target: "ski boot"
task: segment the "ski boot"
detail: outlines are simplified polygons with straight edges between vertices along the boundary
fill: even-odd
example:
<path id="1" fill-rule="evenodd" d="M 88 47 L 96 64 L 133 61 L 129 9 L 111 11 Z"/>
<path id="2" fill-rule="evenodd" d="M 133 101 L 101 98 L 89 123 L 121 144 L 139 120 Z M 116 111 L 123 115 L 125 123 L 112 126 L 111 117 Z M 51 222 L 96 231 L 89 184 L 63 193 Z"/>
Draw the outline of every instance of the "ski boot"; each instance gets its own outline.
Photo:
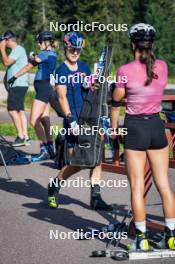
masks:
<path id="1" fill-rule="evenodd" d="M 48 204 L 50 208 L 56 209 L 58 206 L 57 202 L 56 201 L 56 197 L 54 196 L 48 196 Z"/>
<path id="2" fill-rule="evenodd" d="M 175 250 L 175 230 L 170 230 L 167 226 L 165 229 L 165 246 L 166 248 L 171 250 Z"/>
<path id="3" fill-rule="evenodd" d="M 96 184 L 97 185 L 91 186 L 91 194 L 90 205 L 91 209 L 96 210 L 101 210 L 112 211 L 113 209 L 113 205 L 110 205 L 105 202 L 101 197 L 100 192 L 100 186 Z"/>
<path id="4" fill-rule="evenodd" d="M 149 243 L 149 242 L 146 236 L 146 233 L 142 233 L 140 230 L 136 229 L 136 237 L 134 241 L 132 242 L 134 243 L 129 244 L 127 247 L 129 252 L 136 251 L 140 251 L 138 250 L 144 251 L 148 251 L 150 250 Z"/>
<path id="5" fill-rule="evenodd" d="M 56 179 L 54 179 L 54 182 L 55 184 L 52 183 L 52 185 L 48 184 L 48 204 L 50 208 L 56 209 L 58 206 L 58 204 L 56 200 L 56 194 L 57 196 L 60 189 L 61 185 L 60 187 L 60 180 Z"/>

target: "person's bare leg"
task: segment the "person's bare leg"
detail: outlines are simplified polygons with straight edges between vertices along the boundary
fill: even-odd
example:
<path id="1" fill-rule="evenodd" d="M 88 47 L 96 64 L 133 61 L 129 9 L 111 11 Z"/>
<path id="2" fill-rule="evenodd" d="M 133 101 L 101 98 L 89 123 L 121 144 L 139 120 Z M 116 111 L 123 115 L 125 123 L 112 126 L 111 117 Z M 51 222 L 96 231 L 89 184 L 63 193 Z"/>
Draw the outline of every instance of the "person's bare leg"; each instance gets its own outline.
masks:
<path id="1" fill-rule="evenodd" d="M 60 190 L 61 184 L 60 186 L 60 181 L 65 180 L 66 180 L 71 176 L 76 173 L 80 171 L 81 169 L 82 168 L 78 167 L 68 165 L 68 166 L 63 167 L 59 172 L 55 179 L 53 180 L 52 184 L 49 184 L 48 187 L 48 198 L 49 206 L 53 208 L 57 208 L 57 206 L 58 206 L 54 196 L 55 192 Z M 69 149 L 68 152 L 69 155 L 73 155 L 73 149 Z M 54 181 L 54 185 L 53 183 Z"/>
<path id="2" fill-rule="evenodd" d="M 24 138 L 23 131 L 21 124 L 21 120 L 19 112 L 15 111 L 8 111 L 11 118 L 15 126 L 17 133 L 20 138 Z"/>
<path id="3" fill-rule="evenodd" d="M 146 160 L 146 152 L 143 151 L 125 150 L 125 154 L 127 171 L 128 176 L 131 188 L 131 204 L 134 220 L 135 221 L 140 222 L 145 221 L 146 215 L 145 211 L 144 194 L 144 171 Z"/>
<path id="4" fill-rule="evenodd" d="M 52 135 L 50 133 L 50 125 L 51 127 L 50 119 L 50 105 L 49 102 L 46 106 L 46 107 L 43 114 L 42 114 L 41 118 L 41 122 L 44 128 L 45 134 L 47 141 L 52 141 Z"/>
<path id="5" fill-rule="evenodd" d="M 90 204 L 91 208 L 97 210 L 97 209 L 102 210 L 113 210 L 113 206 L 111 205 L 106 204 L 102 199 L 100 193 L 100 187 L 99 183 L 101 176 L 101 164 L 90 171 L 91 187 L 91 195 Z M 61 180 L 65 180 L 67 179 L 74 174 L 78 172 L 83 169 L 80 167 L 74 166 L 68 165 L 70 166 L 65 166 L 65 167 L 61 169 L 57 176 L 54 180 L 55 184 L 52 183 L 52 184 L 48 186 L 48 198 L 49 204 L 52 208 L 56 208 L 57 206 L 57 202 L 56 204 L 55 199 L 53 196 L 56 190 L 59 191 L 60 187 L 60 183 L 57 182 L 57 179 L 61 181 Z M 71 156 L 74 154 L 74 150 L 73 149 L 69 149 L 69 156 Z M 55 186 L 56 184 L 57 186 L 57 187 Z"/>
<path id="6" fill-rule="evenodd" d="M 27 127 L 28 127 L 26 114 L 25 113 L 24 111 L 20 111 L 19 114 L 20 114 L 21 124 L 22 129 L 23 133 L 23 136 L 26 138 L 24 139 L 28 139 L 29 138 L 28 133 Z"/>
<path id="7" fill-rule="evenodd" d="M 82 169 L 79 167 L 69 165 L 64 167 L 60 170 L 60 171 L 57 177 L 58 177 L 59 180 L 67 180 L 69 177 L 78 172 Z"/>
<path id="8" fill-rule="evenodd" d="M 44 112 L 46 105 L 47 104 L 43 102 L 36 99 L 34 99 L 33 102 L 30 118 L 30 122 L 31 126 L 35 129 L 37 136 L 39 140 L 44 142 L 46 141 L 45 134 L 43 128 L 40 123 L 40 121 L 41 117 Z"/>
<path id="9" fill-rule="evenodd" d="M 55 193 L 60 191 L 61 186 L 61 182 L 59 181 L 66 180 L 71 176 L 76 173 L 80 171 L 81 169 L 82 168 L 78 167 L 68 165 L 68 166 L 63 167 L 60 171 L 57 176 L 52 182 L 48 184 L 48 202 L 50 207 L 53 208 L 57 208 L 58 206 L 55 196 Z"/>
<path id="10" fill-rule="evenodd" d="M 82 168 L 75 166 L 68 165 L 68 166 L 63 167 L 59 172 L 57 176 L 58 179 L 61 180 L 65 180 L 67 179 L 74 174 L 80 171 Z M 74 154 L 73 150 L 74 149 L 70 148 L 68 150 L 68 155 L 71 156 Z"/>
<path id="11" fill-rule="evenodd" d="M 167 147 L 162 149 L 156 150 L 148 150 L 147 152 L 152 170 L 154 179 L 159 192 L 162 200 L 164 213 L 166 218 L 175 218 L 175 199 L 172 191 L 170 185 L 168 176 L 169 160 L 169 148 Z"/>
<path id="12" fill-rule="evenodd" d="M 91 183 L 92 185 L 97 184 L 99 184 L 101 177 L 102 170 L 101 165 L 96 166 L 93 170 L 92 168 L 90 171 L 90 175 Z"/>
<path id="13" fill-rule="evenodd" d="M 165 227 L 164 238 L 165 246 L 166 248 L 175 250 L 175 199 L 172 191 L 170 185 L 168 176 L 169 160 L 169 148 L 167 147 L 159 150 L 149 150 L 147 151 L 153 174 L 154 179 L 162 200 L 164 213 L 165 217 Z"/>

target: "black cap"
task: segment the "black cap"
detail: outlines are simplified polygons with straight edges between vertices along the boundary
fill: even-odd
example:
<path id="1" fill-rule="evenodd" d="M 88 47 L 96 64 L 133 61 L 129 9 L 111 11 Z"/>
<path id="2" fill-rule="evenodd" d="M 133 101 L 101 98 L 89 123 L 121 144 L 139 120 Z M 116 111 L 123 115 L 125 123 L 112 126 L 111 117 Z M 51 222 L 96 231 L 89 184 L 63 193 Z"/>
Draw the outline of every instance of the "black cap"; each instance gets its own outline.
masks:
<path id="1" fill-rule="evenodd" d="M 1 38 L 3 40 L 13 38 L 17 37 L 16 36 L 13 32 L 9 30 L 10 31 L 6 31 L 5 34 L 4 32 Z"/>

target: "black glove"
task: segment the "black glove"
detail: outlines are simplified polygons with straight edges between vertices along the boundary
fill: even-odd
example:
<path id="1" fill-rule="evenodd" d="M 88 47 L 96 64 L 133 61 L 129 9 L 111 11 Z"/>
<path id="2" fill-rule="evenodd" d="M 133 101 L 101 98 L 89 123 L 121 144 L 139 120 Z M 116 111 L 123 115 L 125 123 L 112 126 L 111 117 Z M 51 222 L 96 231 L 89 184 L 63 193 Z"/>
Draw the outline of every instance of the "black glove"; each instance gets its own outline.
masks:
<path id="1" fill-rule="evenodd" d="M 34 66 L 37 66 L 39 64 L 34 60 L 29 58 L 28 61 L 28 62 Z"/>
<path id="2" fill-rule="evenodd" d="M 9 87 L 12 87 L 14 83 L 17 78 L 17 77 L 14 76 L 12 77 L 8 80 L 8 83 Z"/>
<path id="3" fill-rule="evenodd" d="M 74 117 L 70 114 L 69 113 L 66 117 L 66 119 L 70 127 L 72 126 L 70 124 L 75 121 Z"/>

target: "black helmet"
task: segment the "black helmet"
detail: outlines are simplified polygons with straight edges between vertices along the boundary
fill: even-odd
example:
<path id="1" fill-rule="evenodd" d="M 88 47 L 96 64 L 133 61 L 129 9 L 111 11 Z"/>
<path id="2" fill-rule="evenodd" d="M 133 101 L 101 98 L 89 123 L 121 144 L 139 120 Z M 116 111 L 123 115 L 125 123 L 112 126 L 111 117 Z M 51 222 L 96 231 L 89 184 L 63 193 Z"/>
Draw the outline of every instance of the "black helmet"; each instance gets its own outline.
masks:
<path id="1" fill-rule="evenodd" d="M 131 40 L 131 41 L 135 42 L 144 41 L 148 41 L 153 42 L 155 38 L 155 35 L 156 31 L 154 27 L 148 24 L 140 23 L 133 25 L 129 30 L 129 37 Z"/>
<path id="2" fill-rule="evenodd" d="M 55 36 L 52 32 L 48 31 L 46 31 L 39 33 L 37 36 L 37 41 L 39 42 L 48 41 L 46 40 L 54 41 L 55 40 Z"/>
<path id="3" fill-rule="evenodd" d="M 6 40 L 11 38 L 15 38 L 16 36 L 13 32 L 9 30 L 10 31 L 6 31 L 5 34 L 4 32 L 1 38 L 3 40 L 5 40 L 6 38 Z"/>

